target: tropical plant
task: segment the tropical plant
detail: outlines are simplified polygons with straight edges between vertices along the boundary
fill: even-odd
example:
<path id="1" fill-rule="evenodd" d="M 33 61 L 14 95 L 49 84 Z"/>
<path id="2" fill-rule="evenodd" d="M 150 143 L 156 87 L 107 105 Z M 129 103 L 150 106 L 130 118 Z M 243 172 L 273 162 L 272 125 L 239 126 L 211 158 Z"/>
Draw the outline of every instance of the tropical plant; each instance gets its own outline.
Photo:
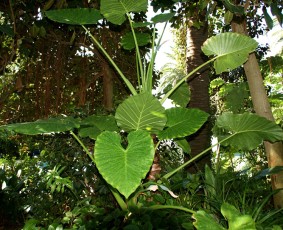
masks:
<path id="1" fill-rule="evenodd" d="M 147 11 L 147 0 L 137 2 L 133 0 L 102 0 L 100 11 L 93 9 L 67 9 L 55 11 L 48 11 L 44 13 L 51 19 L 58 22 L 82 26 L 95 44 L 108 59 L 128 87 L 132 95 L 119 105 L 114 116 L 111 115 L 104 117 L 94 115 L 83 119 L 68 117 L 61 117 L 24 123 L 5 125 L 0 129 L 6 129 L 25 134 L 34 135 L 42 133 L 61 132 L 69 132 L 78 142 L 86 153 L 96 166 L 100 173 L 107 183 L 116 200 L 128 220 L 134 210 L 147 210 L 152 211 L 162 209 L 176 209 L 191 213 L 196 211 L 181 206 L 166 204 L 146 205 L 138 201 L 143 192 L 161 190 L 168 192 L 171 196 L 175 196 L 172 192 L 162 181 L 167 180 L 180 170 L 206 154 L 211 148 L 207 149 L 162 177 L 158 182 L 150 181 L 142 183 L 150 169 L 154 158 L 155 151 L 162 140 L 173 140 L 177 143 L 182 143 L 183 138 L 196 132 L 204 123 L 209 115 L 201 110 L 178 107 L 165 110 L 162 105 L 169 96 L 181 86 L 183 82 L 204 66 L 213 63 L 217 74 L 237 67 L 245 62 L 248 54 L 256 48 L 257 44 L 253 39 L 238 34 L 226 33 L 208 39 L 203 45 L 202 50 L 207 56 L 214 56 L 210 60 L 198 67 L 182 79 L 160 99 L 152 96 L 153 82 L 153 66 L 157 50 L 153 43 L 151 57 L 148 67 L 144 65 L 145 61 L 141 57 L 139 50 L 139 45 L 144 45 L 145 36 L 135 32 L 134 28 L 141 25 L 133 22 L 131 12 Z M 235 146 L 242 149 L 251 149 L 257 147 L 263 140 L 276 141 L 283 139 L 282 129 L 272 122 L 252 114 L 224 114 L 217 119 L 216 128 L 220 144 Z M 96 23 L 104 17 L 114 24 L 120 25 L 128 18 L 132 33 L 132 37 L 123 37 L 123 45 L 134 44 L 137 58 L 138 80 L 138 88 L 136 89 L 122 72 L 91 32 L 86 25 Z M 94 154 L 90 151 L 79 136 L 89 136 L 95 140 Z M 154 17 L 150 23 L 153 25 L 159 22 L 168 20 L 173 14 L 162 14 Z M 154 144 L 152 136 L 158 136 L 158 144 Z M 153 42 L 156 35 L 153 31 Z"/>

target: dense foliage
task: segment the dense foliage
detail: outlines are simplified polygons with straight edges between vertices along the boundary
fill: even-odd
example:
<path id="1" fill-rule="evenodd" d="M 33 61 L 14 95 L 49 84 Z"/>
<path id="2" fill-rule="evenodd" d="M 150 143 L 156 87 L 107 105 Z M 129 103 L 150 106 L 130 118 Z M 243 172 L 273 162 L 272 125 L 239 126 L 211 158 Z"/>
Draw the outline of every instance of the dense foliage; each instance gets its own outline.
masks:
<path id="1" fill-rule="evenodd" d="M 261 145 L 263 141 L 283 141 L 283 129 L 274 122 L 250 113 L 251 109 L 247 85 L 240 81 L 228 83 L 219 78 L 212 82 L 211 89 L 217 110 L 213 133 L 219 142 L 184 162 L 190 150 L 185 138 L 197 132 L 210 116 L 206 112 L 196 109 L 186 108 L 184 101 L 189 100 L 189 94 L 183 83 L 203 66 L 213 63 L 215 73 L 220 74 L 234 69 L 245 63 L 248 55 L 256 49 L 257 43 L 249 37 L 232 33 L 224 33 L 210 38 L 202 45 L 202 52 L 211 58 L 201 66 L 179 78 L 176 84 L 165 85 L 164 94 L 152 95 L 156 85 L 154 69 L 155 56 L 161 41 L 155 38 L 155 24 L 173 19 L 174 13 L 161 14 L 146 22 L 143 17 L 148 5 L 147 0 L 124 0 L 79 1 L 58 1 L 50 0 L 44 3 L 40 1 L 31 6 L 23 1 L 14 4 L 5 0 L 0 7 L 10 6 L 10 14 L 3 10 L 3 26 L 13 22 L 12 30 L 4 31 L 1 44 L 13 60 L 4 63 L 1 76 L 2 104 L 0 135 L 0 201 L 4 208 L 0 213 L 0 226 L 12 229 L 193 229 L 281 229 L 283 210 L 273 208 L 272 197 L 277 191 L 271 188 L 269 180 L 270 176 L 282 171 L 282 167 L 268 168 Z M 205 170 L 192 174 L 186 171 L 186 167 L 205 155 L 215 147 L 212 167 L 206 166 Z M 275 109 L 281 107 L 280 98 L 281 92 L 275 77 L 265 78 L 272 89 L 270 95 Z M 238 168 L 234 153 L 251 158 L 244 168 Z M 29 34 L 33 36 L 31 53 L 25 53 L 22 49 Z M 171 98 L 177 106 L 167 110 L 162 106 L 167 98 Z M 21 21 L 25 22 L 33 20 L 32 27 L 20 33 Z M 149 59 L 145 59 L 141 47 L 152 45 Z M 22 14 L 15 13 L 24 8 L 30 18 L 25 21 Z M 233 11 L 240 10 L 228 1 L 222 1 Z M 22 40 L 13 55 L 14 41 Z M 275 112 L 280 123 L 280 108 Z M 162 7 L 175 3 L 167 0 Z M 103 88 L 99 82 L 99 78 L 103 78 Z M 263 71 L 267 71 L 267 65 L 262 65 Z M 42 118 L 36 121 L 24 122 L 37 118 Z M 127 91 L 131 94 L 125 99 Z M 21 38 L 13 37 L 17 33 Z M 86 54 L 91 49 L 92 55 Z M 8 84 L 15 82 L 15 87 Z M 54 116 L 63 113 L 68 115 Z"/>

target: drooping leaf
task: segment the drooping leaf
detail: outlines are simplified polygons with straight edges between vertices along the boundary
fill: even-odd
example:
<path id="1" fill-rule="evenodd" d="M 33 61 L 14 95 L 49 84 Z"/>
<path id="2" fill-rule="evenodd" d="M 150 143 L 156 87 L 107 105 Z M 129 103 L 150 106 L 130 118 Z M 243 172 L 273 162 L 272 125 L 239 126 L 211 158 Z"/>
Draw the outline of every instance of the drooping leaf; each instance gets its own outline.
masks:
<path id="1" fill-rule="evenodd" d="M 169 99 L 173 100 L 174 103 L 182 107 L 186 107 L 189 102 L 190 98 L 190 91 L 188 86 L 186 82 L 185 82 L 179 86 L 169 97 Z"/>
<path id="2" fill-rule="evenodd" d="M 177 138 L 173 140 L 177 143 L 178 146 L 182 148 L 185 153 L 190 154 L 191 152 L 191 148 L 188 142 L 185 138 Z"/>
<path id="3" fill-rule="evenodd" d="M 79 129 L 79 133 L 80 137 L 89 137 L 93 139 L 94 140 L 96 140 L 98 135 L 101 134 L 102 131 L 98 128 L 95 126 L 91 126 L 93 127 L 83 127 Z"/>
<path id="4" fill-rule="evenodd" d="M 225 25 L 229 25 L 231 22 L 233 18 L 233 14 L 234 15 L 231 11 L 227 10 L 224 15 L 224 21 Z"/>
<path id="5" fill-rule="evenodd" d="M 9 25 L 0 25 L 0 32 L 1 32 L 12 37 L 13 35 L 14 37 L 14 32 L 12 27 Z"/>
<path id="6" fill-rule="evenodd" d="M 233 13 L 244 14 L 244 8 L 243 6 L 239 6 L 235 5 L 229 0 L 223 0 L 223 3 L 226 8 Z"/>
<path id="7" fill-rule="evenodd" d="M 152 139 L 148 132 L 141 130 L 130 132 L 127 139 L 128 144 L 125 149 L 121 144 L 121 137 L 117 133 L 106 131 L 98 136 L 95 147 L 95 162 L 99 171 L 103 177 L 111 186 L 115 188 L 123 195 L 127 198 L 134 192 L 139 185 L 141 180 L 145 177 L 149 170 L 153 161 L 154 155 L 154 147 Z"/>
<path id="8" fill-rule="evenodd" d="M 205 178 L 206 190 L 209 196 L 211 197 L 215 197 L 216 195 L 216 179 L 213 173 L 213 172 L 208 165 L 205 165 Z"/>
<path id="9" fill-rule="evenodd" d="M 221 206 L 221 212 L 226 219 L 228 220 L 229 228 L 230 229 L 237 230 L 241 230 L 245 229 L 250 230 L 256 230 L 256 228 L 255 223 L 253 219 L 250 215 L 243 215 L 233 206 L 227 203 L 223 203 Z"/>
<path id="10" fill-rule="evenodd" d="M 160 14 L 156 15 L 152 18 L 151 19 L 152 22 L 156 24 L 159 23 L 167 22 L 168 21 L 172 18 L 173 18 L 173 17 L 175 13 L 162 13 L 164 14 Z"/>
<path id="11" fill-rule="evenodd" d="M 89 137 L 95 140 L 100 133 L 104 131 L 117 131 L 119 130 L 114 116 L 102 116 L 92 115 L 82 120 L 80 124 L 81 126 L 79 130 L 79 135 L 82 137 Z"/>
<path id="12" fill-rule="evenodd" d="M 122 37 L 121 42 L 122 47 L 127 50 L 131 50 L 135 48 L 135 43 L 134 38 L 132 33 L 127 33 Z M 136 38 L 139 46 L 144 46 L 148 44 L 151 40 L 151 36 L 147 33 L 135 33 Z"/>
<path id="13" fill-rule="evenodd" d="M 118 131 L 118 127 L 116 123 L 115 117 L 110 115 L 108 116 L 91 115 L 84 119 L 79 123 L 82 125 L 91 126 L 95 126 L 102 131 Z"/>
<path id="14" fill-rule="evenodd" d="M 165 110 L 157 99 L 150 94 L 144 93 L 130 97 L 118 106 L 115 116 L 118 126 L 122 129 L 128 132 L 129 131 L 138 130 L 140 129 L 149 131 L 153 133 L 161 130 L 165 127 L 166 119 Z"/>
<path id="15" fill-rule="evenodd" d="M 217 58 L 214 62 L 214 67 L 217 74 L 234 69 L 245 63 L 248 58 L 249 53 L 253 52 L 256 48 L 258 44 L 255 40 L 247 36 L 235 33 L 227 32 L 229 33 L 223 33 L 216 36 L 210 38 L 204 43 L 202 47 L 202 51 L 208 56 L 213 55 L 217 56 Z"/>
<path id="16" fill-rule="evenodd" d="M 172 108 L 167 110 L 166 109 L 166 113 L 167 119 L 166 128 L 158 133 L 158 137 L 161 139 L 169 139 L 187 136 L 192 134 L 196 132 L 206 121 L 209 115 L 205 112 L 197 109 L 175 108 Z"/>
<path id="17" fill-rule="evenodd" d="M 146 12 L 147 8 L 148 2 L 147 0 L 138 0 L 140 1 L 132 0 L 101 0 L 101 6 L 100 8 L 101 12 L 107 20 L 114 24 L 121 25 L 126 19 L 125 14 L 131 12 Z"/>
<path id="18" fill-rule="evenodd" d="M 216 122 L 216 131 L 215 135 L 221 140 L 230 136 L 223 144 L 228 145 L 244 150 L 250 150 L 255 148 L 265 140 L 272 142 L 283 140 L 283 132 L 281 128 L 275 123 L 257 115 L 248 113 L 238 114 L 224 113 L 223 115 L 219 116 Z"/>
<path id="19" fill-rule="evenodd" d="M 225 228 L 220 225 L 211 215 L 202 210 L 200 210 L 193 214 L 192 216 L 196 221 L 192 224 L 194 225 L 196 229 L 201 230 L 225 230 Z"/>
<path id="20" fill-rule="evenodd" d="M 44 120 L 38 120 L 34 122 L 30 122 L 11 124 L 3 126 L 0 127 L 0 129 L 6 129 L 12 131 L 14 131 L 18 133 L 30 135 L 34 135 L 46 133 L 50 133 L 54 132 L 55 133 L 59 132 L 63 132 L 71 130 L 75 128 L 79 128 L 79 122 L 75 119 L 72 117 L 61 117 L 57 118 L 52 118 Z"/>
<path id="21" fill-rule="evenodd" d="M 63 9 L 46 11 L 45 13 L 48 18 L 54 21 L 61 23 L 69 24 L 74 25 L 79 25 L 96 24 L 99 20 L 103 18 L 99 11 L 99 10 L 91 8 L 74 8 L 70 9 Z"/>
<path id="22" fill-rule="evenodd" d="M 256 179 L 264 178 L 269 175 L 276 174 L 277 174 L 283 171 L 283 166 L 274 166 L 276 167 L 268 168 L 264 169 L 257 173 L 254 177 Z"/>
<path id="23" fill-rule="evenodd" d="M 267 11 L 266 7 L 264 6 L 262 10 L 263 12 L 264 17 L 267 25 L 270 30 L 273 28 L 273 20 Z"/>

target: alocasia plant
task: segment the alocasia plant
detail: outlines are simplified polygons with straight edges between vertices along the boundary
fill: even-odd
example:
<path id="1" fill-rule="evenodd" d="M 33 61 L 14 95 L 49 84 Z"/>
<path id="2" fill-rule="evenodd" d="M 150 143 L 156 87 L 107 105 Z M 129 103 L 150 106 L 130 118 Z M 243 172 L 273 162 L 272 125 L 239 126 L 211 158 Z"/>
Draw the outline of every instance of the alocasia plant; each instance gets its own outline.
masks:
<path id="1" fill-rule="evenodd" d="M 127 210 L 127 203 L 146 175 L 150 168 L 153 161 L 155 147 L 150 135 L 155 134 L 160 140 L 171 139 L 181 142 L 183 138 L 196 132 L 207 120 L 208 114 L 200 110 L 177 107 L 165 110 L 162 105 L 169 96 L 192 75 L 205 65 L 213 62 L 217 73 L 230 70 L 243 64 L 247 58 L 248 54 L 257 47 L 257 43 L 252 39 L 239 34 L 229 33 L 220 34 L 207 40 L 202 47 L 203 52 L 212 58 L 201 66 L 195 69 L 181 80 L 160 99 L 152 95 L 152 86 L 153 66 L 157 50 L 153 43 L 149 66 L 145 66 L 139 51 L 139 45 L 144 45 L 148 40 L 148 36 L 141 36 L 136 34 L 134 28 L 138 26 L 154 25 L 169 19 L 174 15 L 170 14 L 157 15 L 149 22 L 137 24 L 132 21 L 131 12 L 147 11 L 147 0 L 131 0 L 101 0 L 101 11 L 93 9 L 65 9 L 44 12 L 48 18 L 57 22 L 82 26 L 86 32 L 112 65 L 130 90 L 132 95 L 119 105 L 114 116 L 101 117 L 93 115 L 81 121 L 70 118 L 57 118 L 21 124 L 6 125 L 0 128 L 13 130 L 20 133 L 33 134 L 70 131 L 96 165 L 101 174 L 110 186 L 112 192 L 122 209 Z M 131 28 L 132 36 L 126 35 L 122 39 L 123 46 L 127 49 L 134 47 L 137 55 L 138 83 L 138 90 L 134 87 L 86 26 L 97 23 L 102 17 L 114 24 L 121 25 L 127 18 Z M 254 147 L 264 140 L 276 141 L 283 139 L 283 131 L 274 123 L 250 114 L 244 115 L 222 115 L 215 125 L 222 130 L 221 134 L 228 132 L 228 136 L 224 136 L 220 143 L 236 145 L 243 147 Z M 88 136 L 96 140 L 94 154 L 93 156 L 80 140 L 78 136 L 71 131 L 75 128 L 79 129 L 79 136 L 84 137 Z M 171 172 L 162 177 L 167 179 L 179 170 L 208 152 L 210 148 Z M 127 145 L 122 147 L 120 132 L 127 132 Z M 241 140 L 250 140 L 251 135 L 256 139 L 251 143 L 241 142 Z M 156 35 L 153 31 L 153 40 Z M 125 196 L 124 200 L 121 195 Z"/>

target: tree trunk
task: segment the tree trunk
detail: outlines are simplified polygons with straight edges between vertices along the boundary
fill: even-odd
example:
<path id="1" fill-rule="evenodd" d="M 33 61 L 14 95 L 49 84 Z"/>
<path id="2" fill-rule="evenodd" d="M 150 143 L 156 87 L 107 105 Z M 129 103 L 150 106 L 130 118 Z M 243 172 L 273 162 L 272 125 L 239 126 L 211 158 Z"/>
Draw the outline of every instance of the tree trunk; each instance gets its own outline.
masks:
<path id="1" fill-rule="evenodd" d="M 254 109 L 257 114 L 270 120 L 274 122 L 274 119 L 270 105 L 264 85 L 258 62 L 254 53 L 249 55 L 248 61 L 244 64 L 244 68 L 245 72 L 247 78 L 252 100 Z M 270 168 L 277 166 L 283 166 L 283 147 L 282 142 L 271 143 L 266 141 L 264 144 L 268 161 L 268 164 Z M 271 176 L 272 190 L 283 189 L 283 172 L 281 172 Z M 240 23 L 232 22 L 232 31 L 243 34 L 247 34 L 246 29 L 245 22 Z M 281 190 L 274 195 L 274 204 L 275 208 L 283 208 L 283 190 Z"/>
<path id="2" fill-rule="evenodd" d="M 102 65 L 103 71 L 103 104 L 105 109 L 110 112 L 111 111 L 113 110 L 113 75 L 115 74 L 110 65 L 106 62 L 105 61 Z"/>
<path id="3" fill-rule="evenodd" d="M 196 74 L 191 78 L 189 78 L 188 83 L 190 88 L 191 94 L 190 101 L 188 106 L 191 108 L 197 108 L 209 113 L 210 111 L 210 105 L 209 86 L 210 82 L 209 77 L 209 72 L 206 67 Z M 207 30 L 207 26 L 204 26 L 199 29 L 194 27 L 190 27 L 187 41 L 187 71 L 188 73 L 200 65 L 204 63 L 206 58 L 202 52 L 201 47 L 206 40 L 208 36 Z M 188 138 L 189 143 L 191 148 L 191 155 L 192 157 L 196 155 L 206 149 L 210 146 L 210 131 L 209 122 L 205 122 L 207 123 L 196 133 Z M 210 155 L 208 154 L 197 162 L 196 163 L 194 168 L 189 168 L 189 172 L 195 172 L 199 170 L 203 170 L 205 165 L 206 164 L 210 165 L 211 161 L 210 159 Z"/>

